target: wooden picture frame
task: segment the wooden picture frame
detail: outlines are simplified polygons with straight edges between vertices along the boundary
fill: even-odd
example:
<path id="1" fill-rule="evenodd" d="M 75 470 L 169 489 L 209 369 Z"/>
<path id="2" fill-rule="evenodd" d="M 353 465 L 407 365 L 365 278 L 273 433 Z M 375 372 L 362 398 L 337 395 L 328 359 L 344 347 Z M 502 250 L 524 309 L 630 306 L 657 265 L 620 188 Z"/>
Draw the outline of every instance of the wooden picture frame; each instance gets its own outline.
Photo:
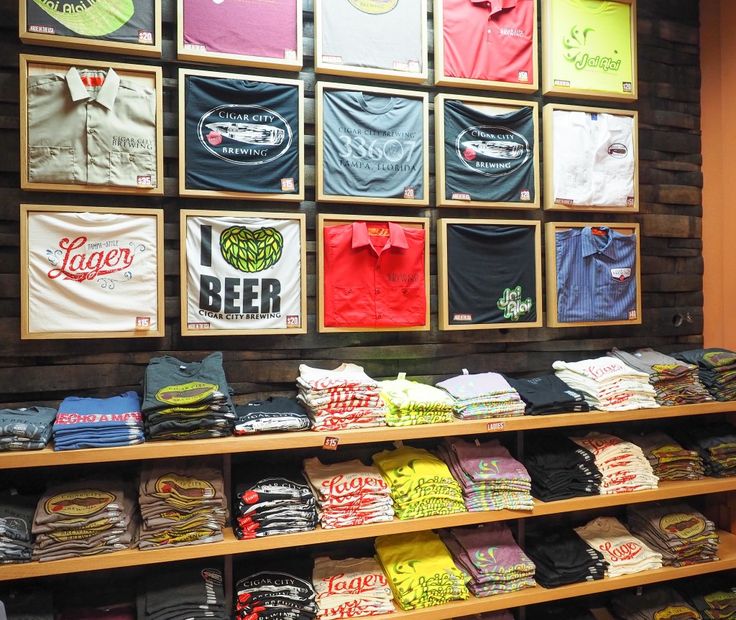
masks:
<path id="1" fill-rule="evenodd" d="M 177 0 L 177 58 L 184 61 L 230 65 L 289 71 L 299 71 L 303 66 L 303 0 L 295 0 L 296 38 L 294 50 L 285 50 L 284 58 L 276 58 L 261 56 L 213 51 L 208 51 L 204 46 L 185 43 L 184 21 L 185 15 L 184 0 Z"/>
<path id="2" fill-rule="evenodd" d="M 542 291 L 542 263 L 541 222 L 533 220 L 464 219 L 466 218 L 440 218 L 437 222 L 437 262 L 439 321 L 439 330 L 446 331 L 493 330 L 506 329 L 538 328 L 543 326 Z M 493 323 L 474 323 L 462 324 L 452 323 L 450 316 L 449 265 L 448 244 L 448 228 L 453 225 L 476 226 L 525 227 L 534 230 L 534 259 L 535 283 L 534 287 L 536 312 L 536 317 L 534 321 L 517 322 L 513 321 Z M 478 260 L 482 260 L 482 256 L 478 256 Z"/>
<path id="3" fill-rule="evenodd" d="M 420 71 L 410 73 L 408 61 L 406 70 L 363 67 L 337 62 L 337 58 L 327 59 L 323 52 L 324 45 L 322 36 L 325 31 L 324 14 L 324 2 L 331 2 L 331 0 L 313 0 L 314 10 L 314 60 L 316 73 L 363 78 L 376 79 L 419 84 L 426 82 L 429 74 L 428 63 L 428 49 L 427 0 L 412 0 L 412 7 L 416 2 L 421 17 L 420 26 L 421 67 Z M 411 27 L 407 23 L 406 28 Z"/>
<path id="4" fill-rule="evenodd" d="M 162 67 L 58 57 L 52 57 L 20 54 L 20 186 L 22 190 L 37 191 L 55 191 L 81 193 L 112 194 L 130 194 L 160 196 L 164 195 L 163 142 Z M 144 178 L 140 178 L 138 187 L 132 186 L 31 181 L 29 177 L 29 123 L 28 119 L 29 103 L 27 95 L 30 73 L 36 74 L 65 72 L 76 66 L 91 69 L 113 69 L 120 77 L 155 88 L 155 150 L 156 174 L 154 180 L 148 175 Z"/>
<path id="5" fill-rule="evenodd" d="M 442 93 L 437 95 L 434 100 L 436 205 L 439 207 L 524 209 L 538 209 L 541 203 L 540 194 L 539 127 L 538 102 L 532 101 L 521 101 L 464 95 L 454 95 Z M 489 113 L 502 114 L 531 107 L 533 122 L 533 188 L 533 198 L 527 202 L 472 200 L 470 194 L 465 194 L 461 199 L 460 194 L 447 198 L 447 160 L 444 146 L 446 128 L 445 107 L 446 101 L 458 101 L 464 104 L 482 108 Z M 469 169 L 469 175 L 474 173 Z"/>
<path id="6" fill-rule="evenodd" d="M 164 218 L 163 209 L 69 206 L 22 204 L 20 208 L 21 288 L 21 336 L 22 340 L 163 337 L 165 333 L 164 246 Z M 57 329 L 43 331 L 34 327 L 33 305 L 43 303 L 43 315 L 36 319 L 48 323 L 54 311 L 52 294 L 38 299 L 40 292 L 34 290 L 38 285 L 31 256 L 33 243 L 44 243 L 43 235 L 33 231 L 44 222 L 30 223 L 36 216 L 58 218 L 59 231 L 50 232 L 47 236 L 58 239 L 58 248 L 48 247 L 36 250 L 36 261 L 42 261 L 35 269 L 43 271 L 52 267 L 47 274 L 49 280 L 72 281 L 80 285 L 87 282 L 108 294 L 121 289 L 118 301 L 128 299 L 136 293 L 129 289 L 128 283 L 135 282 L 135 258 L 148 250 L 140 240 L 103 240 L 91 242 L 82 253 L 89 237 L 81 236 L 64 238 L 64 216 L 110 217 L 122 220 L 133 218 L 129 225 L 130 234 L 143 235 L 142 224 L 144 220 L 155 227 L 156 292 L 147 291 L 149 298 L 155 299 L 155 308 L 146 309 L 140 306 L 143 302 L 140 297 L 134 297 L 133 305 L 129 309 L 132 329 L 106 330 L 97 326 L 104 323 L 104 316 L 97 316 L 90 310 L 87 316 L 79 316 L 79 309 L 92 307 L 94 300 L 89 290 L 85 293 L 77 293 L 78 309 L 70 308 L 70 299 L 60 298 L 57 302 L 66 314 L 74 313 L 79 321 L 90 327 L 90 331 Z M 88 235 L 95 231 L 90 222 L 79 222 L 79 230 Z M 145 317 L 134 313 L 151 310 Z M 112 223 L 112 229 L 119 228 L 118 224 Z"/>
<path id="7" fill-rule="evenodd" d="M 317 267 L 318 283 L 317 298 L 318 332 L 326 333 L 367 332 L 365 333 L 388 332 L 430 331 L 430 272 L 429 268 L 430 254 L 430 219 L 421 217 L 366 216 L 327 214 L 317 214 Z M 425 284 L 424 288 L 426 303 L 424 324 L 419 326 L 399 327 L 338 327 L 325 325 L 325 299 L 324 290 L 325 280 L 324 231 L 327 226 L 338 226 L 356 222 L 377 222 L 384 223 L 389 222 L 399 224 L 403 227 L 420 228 L 425 230 L 424 249 L 424 276 Z"/>
<path id="8" fill-rule="evenodd" d="M 241 200 L 256 200 L 290 202 L 299 202 L 305 199 L 304 121 L 304 84 L 302 80 L 256 76 L 222 72 L 217 72 L 180 68 L 178 74 L 179 113 L 178 118 L 179 135 L 178 146 L 178 188 L 180 196 Z M 226 189 L 219 190 L 191 188 L 187 186 L 187 141 L 194 138 L 188 135 L 186 129 L 186 110 L 187 80 L 191 77 L 202 77 L 214 80 L 225 79 L 244 80 L 269 84 L 291 86 L 296 89 L 298 100 L 298 118 L 296 130 L 298 141 L 298 168 L 297 191 L 293 193 L 274 193 L 237 191 Z M 294 182 L 294 179 L 282 179 L 282 189 L 285 182 Z M 282 119 L 284 125 L 288 124 Z"/>
<path id="9" fill-rule="evenodd" d="M 613 109 L 563 104 L 557 103 L 551 103 L 544 106 L 543 110 L 544 132 L 544 159 L 548 167 L 544 179 L 544 209 L 552 211 L 587 211 L 639 213 L 640 202 L 639 181 L 639 157 L 638 114 L 637 110 Z M 633 179 L 633 197 L 627 197 L 627 204 L 623 206 L 610 206 L 595 204 L 567 204 L 558 201 L 555 189 L 555 175 L 554 166 L 561 160 L 555 157 L 554 130 L 554 113 L 557 111 L 581 112 L 594 115 L 605 114 L 631 118 L 633 125 L 631 138 L 634 164 Z M 619 144 L 619 149 L 629 149 L 625 144 Z M 609 153 L 612 148 L 617 145 L 609 145 Z"/>
<path id="10" fill-rule="evenodd" d="M 161 0 L 145 0 L 153 4 L 153 21 L 150 31 L 139 30 L 139 43 L 135 43 L 80 36 L 57 35 L 47 30 L 50 28 L 40 25 L 28 24 L 28 4 L 32 0 L 19 0 L 19 39 L 26 44 L 85 50 L 106 53 L 121 53 L 139 56 L 160 58 L 162 53 L 162 17 Z"/>
<path id="11" fill-rule="evenodd" d="M 548 327 L 581 327 L 627 325 L 642 325 L 641 256 L 641 250 L 640 227 L 638 223 L 605 223 L 597 222 L 593 223 L 575 222 L 548 222 L 545 226 L 546 266 L 546 299 L 547 319 L 546 323 Z M 627 320 L 563 322 L 559 320 L 558 311 L 556 237 L 556 232 L 575 228 L 582 229 L 588 227 L 604 227 L 623 234 L 634 234 L 636 238 L 636 265 L 635 270 L 636 302 L 635 317 Z"/>
<path id="12" fill-rule="evenodd" d="M 425 207 L 429 205 L 429 104 L 428 93 L 408 90 L 382 88 L 340 83 L 318 82 L 316 90 L 315 102 L 316 108 L 316 198 L 318 202 L 369 205 L 390 205 L 414 207 Z M 355 92 L 364 94 L 414 99 L 421 102 L 422 108 L 422 155 L 421 159 L 423 168 L 421 176 L 423 188 L 423 198 L 414 198 L 408 187 L 404 191 L 404 197 L 387 196 L 363 196 L 339 194 L 327 194 L 325 190 L 325 165 L 324 148 L 325 136 L 324 113 L 324 94 L 329 91 Z M 413 149 L 415 147 L 410 141 L 403 144 L 397 140 L 393 140 L 401 150 L 399 162 L 405 153 L 404 144 L 410 144 Z M 383 157 L 392 164 L 393 160 Z M 373 143 L 368 145 L 373 150 Z M 379 145 L 382 153 L 383 147 Z"/>
<path id="13" fill-rule="evenodd" d="M 180 213 L 180 290 L 181 330 L 182 336 L 214 336 L 307 334 L 307 289 L 306 216 L 302 213 L 287 213 L 197 210 L 184 209 Z M 297 235 L 299 243 L 298 255 L 299 265 L 296 270 L 288 270 L 289 264 L 281 268 L 287 270 L 286 276 L 296 274 L 298 278 L 299 292 L 296 296 L 299 306 L 297 315 L 286 316 L 284 327 L 272 328 L 235 328 L 229 329 L 214 327 L 207 320 L 207 311 L 199 308 L 198 313 L 205 318 L 199 322 L 189 322 L 190 277 L 201 265 L 196 265 L 197 256 L 192 264 L 188 244 L 190 239 L 188 225 L 190 218 L 202 218 L 209 222 L 219 219 L 224 220 L 224 224 L 230 224 L 238 220 L 248 221 L 253 220 L 268 221 L 278 220 L 289 223 L 295 223 L 299 229 Z M 231 314 L 232 319 L 228 319 L 225 309 L 227 305 L 224 294 L 218 294 L 220 311 L 208 311 L 223 316 L 213 317 L 220 321 L 243 319 L 242 314 L 247 314 L 245 309 L 241 306 L 242 312 Z M 208 270 L 213 272 L 230 267 L 221 247 L 222 265 L 212 266 L 212 248 L 215 244 L 210 241 L 208 257 L 211 263 Z M 246 272 L 233 265 L 231 275 L 245 278 L 250 274 L 256 275 L 274 264 L 258 271 Z M 232 304 L 241 299 L 244 307 L 245 297 L 233 288 Z M 266 245 L 266 239 L 251 239 L 245 243 Z M 283 250 L 284 238 L 279 232 L 281 246 L 279 250 L 280 255 Z M 261 281 L 261 296 L 266 289 L 264 277 Z M 229 287 L 221 285 L 219 290 L 227 292 Z M 215 274 L 218 278 L 226 279 L 226 275 Z M 279 280 L 279 292 L 285 293 Z M 198 260 L 203 260 L 201 251 Z M 271 287 L 268 291 L 272 293 L 275 288 Z M 257 299 L 251 298 L 251 302 L 255 303 Z M 255 292 L 251 286 L 251 293 Z"/>
<path id="14" fill-rule="evenodd" d="M 450 76 L 446 75 L 445 62 L 444 19 L 443 0 L 434 0 L 433 16 L 434 28 L 434 84 L 438 86 L 447 86 L 459 88 L 465 88 L 530 94 L 536 92 L 539 88 L 538 35 L 538 10 L 536 0 L 533 1 L 533 9 L 534 13 L 532 31 L 532 80 L 527 83 L 518 83 Z"/>
<path id="15" fill-rule="evenodd" d="M 628 10 L 628 31 L 615 33 L 628 41 L 617 41 L 611 32 L 601 32 L 602 28 L 593 25 L 590 15 L 577 16 L 563 14 L 561 0 L 542 0 L 543 76 L 543 94 L 563 97 L 588 98 L 616 101 L 635 101 L 638 97 L 637 68 L 637 0 L 604 0 L 608 4 L 619 5 Z M 604 77 L 623 66 L 621 82 L 615 82 L 613 73 L 611 79 L 604 79 L 601 85 L 596 85 L 596 79 L 585 79 L 585 74 L 575 75 L 569 67 L 574 66 L 580 72 L 587 63 L 593 68 L 603 68 Z M 621 54 L 618 49 L 624 49 L 629 42 L 628 53 L 617 59 L 615 54 Z M 601 53 L 600 40 L 611 46 Z M 589 36 L 591 32 L 597 37 L 595 44 L 591 43 Z M 557 40 L 562 46 L 554 50 L 553 46 Z M 596 45 L 591 51 L 585 51 L 591 45 Z M 580 5 L 571 5 L 579 9 Z M 613 55 L 606 55 L 607 50 Z"/>

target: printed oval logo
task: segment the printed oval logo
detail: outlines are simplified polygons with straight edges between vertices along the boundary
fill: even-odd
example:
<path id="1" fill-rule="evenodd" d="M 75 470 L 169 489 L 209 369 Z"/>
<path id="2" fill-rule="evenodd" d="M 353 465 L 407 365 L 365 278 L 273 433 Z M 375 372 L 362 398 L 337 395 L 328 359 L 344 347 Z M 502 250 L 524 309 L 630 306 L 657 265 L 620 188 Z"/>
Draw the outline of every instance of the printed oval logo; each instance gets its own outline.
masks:
<path id="1" fill-rule="evenodd" d="M 528 162 L 531 156 L 531 147 L 527 139 L 522 135 L 507 128 L 494 126 L 473 126 L 464 130 L 457 136 L 455 145 L 457 156 L 464 165 L 475 173 L 490 177 L 498 177 L 510 174 Z"/>
<path id="2" fill-rule="evenodd" d="M 625 158 L 628 154 L 628 150 L 627 146 L 621 143 L 612 143 L 608 148 L 608 154 L 615 158 Z"/>
<path id="3" fill-rule="evenodd" d="M 277 160 L 289 150 L 293 141 L 293 133 L 291 127 L 284 117 L 274 110 L 258 105 L 225 104 L 211 109 L 200 118 L 197 129 L 200 142 L 207 151 L 218 158 L 232 164 L 242 166 L 258 166 Z"/>
<path id="4" fill-rule="evenodd" d="M 655 612 L 654 616 L 654 620 L 697 620 L 701 618 L 699 614 L 691 608 L 683 605 L 671 605 L 662 610 Z"/>
<path id="5" fill-rule="evenodd" d="M 706 529 L 706 525 L 705 521 L 696 515 L 679 513 L 667 515 L 660 519 L 660 528 L 677 537 L 683 539 L 688 539 L 700 534 Z"/>
<path id="6" fill-rule="evenodd" d="M 82 490 L 62 493 L 49 498 L 44 505 L 44 509 L 47 514 L 58 514 L 68 516 L 88 516 L 99 512 L 106 508 L 115 498 L 114 494 L 108 492 L 95 490 Z"/>
<path id="7" fill-rule="evenodd" d="M 393 10 L 397 5 L 399 0 L 348 0 L 349 3 L 362 12 L 370 14 L 384 14 Z"/>
<path id="8" fill-rule="evenodd" d="M 214 497 L 216 494 L 214 487 L 207 481 L 194 478 L 180 476 L 174 473 L 169 473 L 159 478 L 154 485 L 157 493 L 177 496 L 184 499 L 205 499 Z"/>
<path id="9" fill-rule="evenodd" d="M 191 382 L 183 384 L 164 387 L 157 392 L 155 398 L 159 401 L 174 405 L 192 404 L 207 399 L 218 390 L 219 385 L 201 382 Z"/>

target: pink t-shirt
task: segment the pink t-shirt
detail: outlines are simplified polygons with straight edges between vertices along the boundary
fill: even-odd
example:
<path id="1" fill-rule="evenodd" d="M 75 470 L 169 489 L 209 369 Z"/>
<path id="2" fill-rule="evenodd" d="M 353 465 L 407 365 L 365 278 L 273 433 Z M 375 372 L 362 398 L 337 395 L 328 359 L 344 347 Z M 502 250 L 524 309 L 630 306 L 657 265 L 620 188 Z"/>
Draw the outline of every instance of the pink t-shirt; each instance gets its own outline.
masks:
<path id="1" fill-rule="evenodd" d="M 296 59 L 297 26 L 296 0 L 184 0 L 183 6 L 184 14 L 184 45 L 195 48 L 204 48 L 206 51 L 278 59 Z"/>

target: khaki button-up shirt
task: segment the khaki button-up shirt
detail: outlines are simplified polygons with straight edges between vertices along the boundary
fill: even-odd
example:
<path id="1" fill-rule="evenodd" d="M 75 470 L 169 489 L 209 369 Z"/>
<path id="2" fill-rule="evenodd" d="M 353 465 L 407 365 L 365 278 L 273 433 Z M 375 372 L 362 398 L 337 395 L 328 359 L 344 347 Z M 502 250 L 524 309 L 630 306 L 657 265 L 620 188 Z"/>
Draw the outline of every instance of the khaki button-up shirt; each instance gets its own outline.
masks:
<path id="1" fill-rule="evenodd" d="M 154 187 L 156 183 L 156 103 L 155 90 L 121 78 L 111 68 L 106 71 L 71 68 L 64 74 L 47 74 L 30 76 L 28 80 L 28 175 L 31 182 L 90 184 L 136 187 Z"/>

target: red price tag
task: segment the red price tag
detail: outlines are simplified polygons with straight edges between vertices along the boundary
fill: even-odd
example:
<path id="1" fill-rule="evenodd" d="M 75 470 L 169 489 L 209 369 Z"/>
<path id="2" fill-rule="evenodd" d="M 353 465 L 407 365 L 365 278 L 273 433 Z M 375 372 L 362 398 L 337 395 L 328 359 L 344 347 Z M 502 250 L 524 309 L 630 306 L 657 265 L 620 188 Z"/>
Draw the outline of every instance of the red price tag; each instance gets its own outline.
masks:
<path id="1" fill-rule="evenodd" d="M 338 449 L 339 441 L 339 437 L 328 437 L 330 436 L 324 438 L 323 449 L 326 450 L 336 451 Z"/>
<path id="2" fill-rule="evenodd" d="M 487 425 L 487 431 L 492 432 L 496 432 L 503 431 L 505 427 L 505 423 L 503 422 L 489 422 Z"/>

